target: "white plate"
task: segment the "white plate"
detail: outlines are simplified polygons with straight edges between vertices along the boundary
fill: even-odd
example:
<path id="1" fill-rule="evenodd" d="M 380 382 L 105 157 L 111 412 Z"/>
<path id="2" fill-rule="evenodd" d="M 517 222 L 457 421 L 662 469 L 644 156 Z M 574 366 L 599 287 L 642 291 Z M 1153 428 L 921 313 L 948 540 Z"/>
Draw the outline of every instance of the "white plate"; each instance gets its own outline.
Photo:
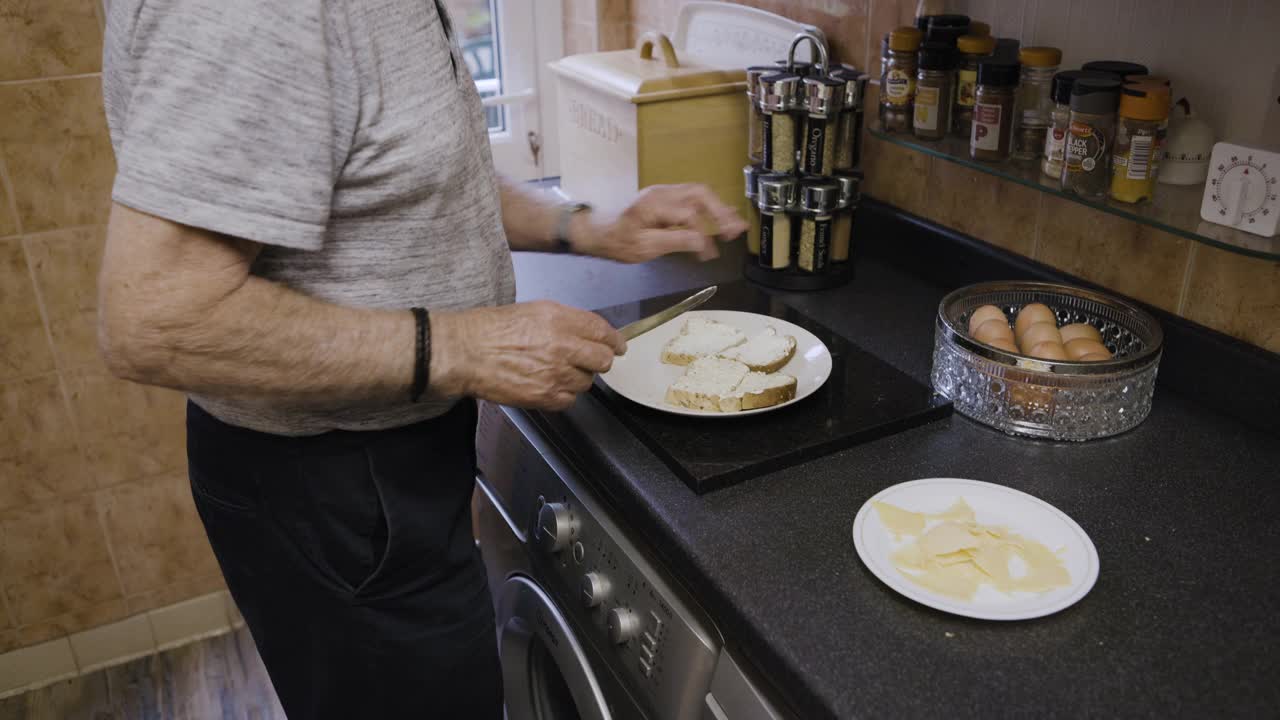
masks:
<path id="1" fill-rule="evenodd" d="M 719 310 L 702 310 L 688 312 L 630 341 L 626 355 L 615 359 L 611 370 L 600 377 L 615 392 L 641 405 L 671 413 L 692 416 L 734 417 L 752 415 L 776 410 L 800 401 L 820 388 L 830 375 L 832 368 L 831 354 L 825 344 L 809 331 L 785 320 L 753 313 Z M 781 334 L 796 337 L 796 351 L 790 362 L 778 371 L 797 378 L 797 393 L 795 399 L 770 407 L 731 413 L 705 411 L 675 406 L 665 402 L 665 394 L 669 386 L 685 373 L 686 368 L 660 362 L 661 351 L 667 342 L 680 333 L 686 321 L 692 317 L 701 317 L 731 325 L 741 330 L 750 337 L 772 326 Z"/>
<path id="2" fill-rule="evenodd" d="M 871 572 L 891 588 L 916 602 L 957 615 L 990 620 L 1020 620 L 1045 616 L 1066 608 L 1083 598 L 1093 587 L 1099 572 L 1098 554 L 1090 538 L 1076 522 L 1055 507 L 1033 496 L 1001 485 L 967 479 L 933 478 L 904 482 L 882 490 L 867 501 L 858 512 L 853 525 L 853 539 L 858 555 Z M 1071 578 L 1071 585 L 1042 593 L 1015 593 L 1007 595 L 987 585 L 981 586 L 972 601 L 959 600 L 932 592 L 906 579 L 890 560 L 890 555 L 900 544 L 881 523 L 872 503 L 879 501 L 917 512 L 938 513 L 952 505 L 961 496 L 974 510 L 978 523 L 1005 526 L 1054 550 L 1065 547 L 1062 556 Z"/>

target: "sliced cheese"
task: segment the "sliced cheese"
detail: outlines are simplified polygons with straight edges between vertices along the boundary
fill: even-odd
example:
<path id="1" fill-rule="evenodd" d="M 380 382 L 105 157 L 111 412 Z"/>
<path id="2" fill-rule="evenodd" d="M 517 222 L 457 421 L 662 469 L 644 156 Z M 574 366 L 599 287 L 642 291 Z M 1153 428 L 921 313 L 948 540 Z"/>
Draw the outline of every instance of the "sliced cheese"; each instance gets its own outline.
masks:
<path id="1" fill-rule="evenodd" d="M 899 536 L 906 535 L 919 535 L 923 532 L 927 517 L 922 513 L 908 511 L 886 503 L 877 501 L 873 503 L 882 524 L 892 533 Z"/>

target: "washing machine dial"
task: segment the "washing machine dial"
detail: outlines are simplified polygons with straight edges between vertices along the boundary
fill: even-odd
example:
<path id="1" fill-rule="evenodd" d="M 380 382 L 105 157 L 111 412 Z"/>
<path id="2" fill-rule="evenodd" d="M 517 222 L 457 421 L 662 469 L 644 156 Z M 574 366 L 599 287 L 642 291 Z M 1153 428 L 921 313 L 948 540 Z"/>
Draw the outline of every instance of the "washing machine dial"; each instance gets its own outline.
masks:
<path id="1" fill-rule="evenodd" d="M 537 525 L 537 541 L 539 545 L 549 552 L 558 552 L 565 549 L 578 538 L 580 526 L 572 511 L 564 503 L 547 503 L 539 510 Z"/>
<path id="2" fill-rule="evenodd" d="M 597 572 L 589 572 L 583 576 L 580 587 L 582 600 L 585 606 L 589 608 L 597 607 L 607 600 L 611 592 L 611 583 L 605 575 Z"/>
<path id="3" fill-rule="evenodd" d="M 607 621 L 607 626 L 611 640 L 617 644 L 624 644 L 639 634 L 641 630 L 641 623 L 639 617 L 629 607 L 619 606 L 610 611 Z"/>

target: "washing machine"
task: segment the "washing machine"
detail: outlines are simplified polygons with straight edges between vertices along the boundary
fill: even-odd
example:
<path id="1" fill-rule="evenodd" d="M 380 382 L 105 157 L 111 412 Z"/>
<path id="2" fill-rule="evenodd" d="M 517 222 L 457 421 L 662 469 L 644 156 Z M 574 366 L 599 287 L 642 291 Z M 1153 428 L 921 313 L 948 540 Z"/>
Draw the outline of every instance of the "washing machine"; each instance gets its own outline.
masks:
<path id="1" fill-rule="evenodd" d="M 477 434 L 476 534 L 485 560 L 495 604 L 507 716 L 511 720 L 784 720 L 729 655 L 711 620 L 684 595 L 673 578 L 663 571 L 524 411 L 482 403 Z"/>

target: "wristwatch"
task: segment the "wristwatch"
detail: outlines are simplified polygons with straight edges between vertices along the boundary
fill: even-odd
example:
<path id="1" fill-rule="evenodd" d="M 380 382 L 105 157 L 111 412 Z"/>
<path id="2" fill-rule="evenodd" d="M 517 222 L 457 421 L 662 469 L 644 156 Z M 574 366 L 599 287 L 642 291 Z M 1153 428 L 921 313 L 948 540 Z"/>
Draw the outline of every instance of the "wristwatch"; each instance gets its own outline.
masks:
<path id="1" fill-rule="evenodd" d="M 573 216 L 578 213 L 591 210 L 591 206 L 585 203 L 573 202 L 561 206 L 553 240 L 553 252 L 560 253 L 573 253 L 573 248 L 569 238 L 569 227 Z"/>

